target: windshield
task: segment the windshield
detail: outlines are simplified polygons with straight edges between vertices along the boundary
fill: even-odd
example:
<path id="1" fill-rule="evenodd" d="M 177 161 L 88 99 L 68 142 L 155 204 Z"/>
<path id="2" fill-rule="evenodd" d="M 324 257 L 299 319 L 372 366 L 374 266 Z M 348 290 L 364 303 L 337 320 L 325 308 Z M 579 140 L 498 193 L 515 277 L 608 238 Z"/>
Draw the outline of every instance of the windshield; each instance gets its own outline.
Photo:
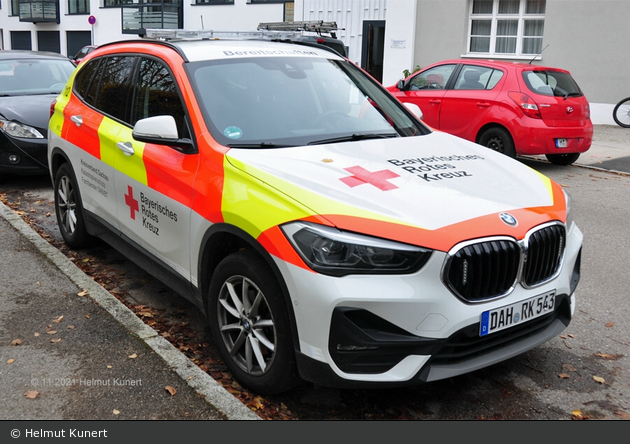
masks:
<path id="1" fill-rule="evenodd" d="M 13 96 L 28 95 L 51 94 L 58 94 L 62 91 L 75 68 L 74 64 L 68 60 L 24 59 L 17 60 L 0 60 L 0 96 Z"/>
<path id="2" fill-rule="evenodd" d="M 208 126 L 214 138 L 224 145 L 245 148 L 291 146 L 380 137 L 395 137 L 425 134 L 431 132 L 396 100 L 355 66 L 347 61 L 300 57 L 261 57 L 235 60 L 222 60 L 192 63 L 187 67 Z"/>

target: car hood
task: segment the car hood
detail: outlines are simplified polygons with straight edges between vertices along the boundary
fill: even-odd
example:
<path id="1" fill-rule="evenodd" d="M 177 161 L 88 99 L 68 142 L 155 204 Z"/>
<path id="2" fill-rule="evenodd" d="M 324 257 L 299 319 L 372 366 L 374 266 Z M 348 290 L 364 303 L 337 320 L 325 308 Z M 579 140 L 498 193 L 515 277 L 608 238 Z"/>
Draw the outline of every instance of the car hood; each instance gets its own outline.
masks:
<path id="1" fill-rule="evenodd" d="M 57 96 L 54 94 L 47 94 L 45 95 L 23 96 L 0 97 L 0 115 L 4 116 L 7 120 L 13 120 L 44 130 L 42 134 L 46 135 L 46 130 L 50 116 L 50 106 Z"/>
<path id="2" fill-rule="evenodd" d="M 231 149 L 225 157 L 232 166 L 255 177 L 306 207 L 305 214 L 295 218 L 323 221 L 342 229 L 369 233 L 379 236 L 427 245 L 427 236 L 422 234 L 439 232 L 440 241 L 431 246 L 447 249 L 458 239 L 503 234 L 520 238 L 534 225 L 554 219 L 565 220 L 566 201 L 560 188 L 549 179 L 518 161 L 475 144 L 441 132 L 436 131 L 424 136 L 374 140 L 278 149 Z M 506 212 L 516 218 L 516 225 L 509 225 L 501 215 Z"/>

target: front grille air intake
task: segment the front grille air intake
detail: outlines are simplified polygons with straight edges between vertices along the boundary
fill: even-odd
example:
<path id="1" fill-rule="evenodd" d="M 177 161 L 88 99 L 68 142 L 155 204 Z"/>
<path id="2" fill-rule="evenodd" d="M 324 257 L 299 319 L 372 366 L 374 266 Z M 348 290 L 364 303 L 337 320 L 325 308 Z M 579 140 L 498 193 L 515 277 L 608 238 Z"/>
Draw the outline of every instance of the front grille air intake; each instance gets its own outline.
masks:
<path id="1" fill-rule="evenodd" d="M 529 287 L 534 286 L 548 280 L 558 272 L 563 255 L 565 243 L 565 230 L 563 226 L 559 225 L 550 225 L 531 233 L 527 242 L 527 253 L 523 276 L 523 284 Z"/>
<path id="2" fill-rule="evenodd" d="M 565 247 L 566 232 L 563 224 L 554 222 L 537 227 L 529 232 L 522 241 L 504 237 L 481 239 L 475 242 L 466 242 L 454 248 L 450 253 L 443 270 L 443 282 L 459 298 L 467 302 L 480 302 L 505 296 L 520 282 L 526 288 L 538 286 L 555 277 L 560 269 Z"/>
<path id="3" fill-rule="evenodd" d="M 466 301 L 475 302 L 497 297 L 505 294 L 512 289 L 516 282 L 521 258 L 521 249 L 516 242 L 504 239 L 469 244 L 460 249 L 450 258 L 445 275 L 447 284 L 455 294 Z"/>

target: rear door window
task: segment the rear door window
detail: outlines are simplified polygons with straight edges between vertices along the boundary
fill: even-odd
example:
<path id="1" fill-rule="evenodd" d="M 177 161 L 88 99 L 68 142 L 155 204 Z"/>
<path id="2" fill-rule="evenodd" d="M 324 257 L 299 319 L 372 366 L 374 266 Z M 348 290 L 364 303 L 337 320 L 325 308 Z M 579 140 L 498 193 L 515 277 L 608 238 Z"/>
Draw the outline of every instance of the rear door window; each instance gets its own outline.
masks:
<path id="1" fill-rule="evenodd" d="M 503 76 L 503 72 L 501 70 L 485 67 L 473 65 L 464 65 L 461 70 L 455 83 L 454 89 L 459 90 L 492 90 Z"/>

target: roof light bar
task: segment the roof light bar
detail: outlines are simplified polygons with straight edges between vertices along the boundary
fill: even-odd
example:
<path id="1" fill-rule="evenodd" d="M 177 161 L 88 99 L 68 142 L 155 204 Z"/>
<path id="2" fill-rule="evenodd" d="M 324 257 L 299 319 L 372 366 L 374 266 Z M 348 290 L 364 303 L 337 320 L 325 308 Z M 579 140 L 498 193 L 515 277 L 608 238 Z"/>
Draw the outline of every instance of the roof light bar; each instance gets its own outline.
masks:
<path id="1" fill-rule="evenodd" d="M 251 32 L 235 31 L 192 30 L 176 29 L 146 29 L 145 36 L 146 38 L 158 40 L 167 40 L 171 41 L 176 40 L 218 40 L 222 39 L 237 40 L 250 40 L 254 39 L 275 40 L 288 40 L 297 38 L 301 36 L 300 32 L 290 31 L 255 31 Z"/>
<path id="2" fill-rule="evenodd" d="M 336 21 L 326 22 L 319 20 L 313 21 L 296 21 L 274 22 L 267 22 L 259 23 L 257 30 L 282 31 L 308 31 L 315 32 L 319 34 L 323 32 L 329 33 L 336 30 L 344 30 L 344 28 L 338 28 Z"/>

